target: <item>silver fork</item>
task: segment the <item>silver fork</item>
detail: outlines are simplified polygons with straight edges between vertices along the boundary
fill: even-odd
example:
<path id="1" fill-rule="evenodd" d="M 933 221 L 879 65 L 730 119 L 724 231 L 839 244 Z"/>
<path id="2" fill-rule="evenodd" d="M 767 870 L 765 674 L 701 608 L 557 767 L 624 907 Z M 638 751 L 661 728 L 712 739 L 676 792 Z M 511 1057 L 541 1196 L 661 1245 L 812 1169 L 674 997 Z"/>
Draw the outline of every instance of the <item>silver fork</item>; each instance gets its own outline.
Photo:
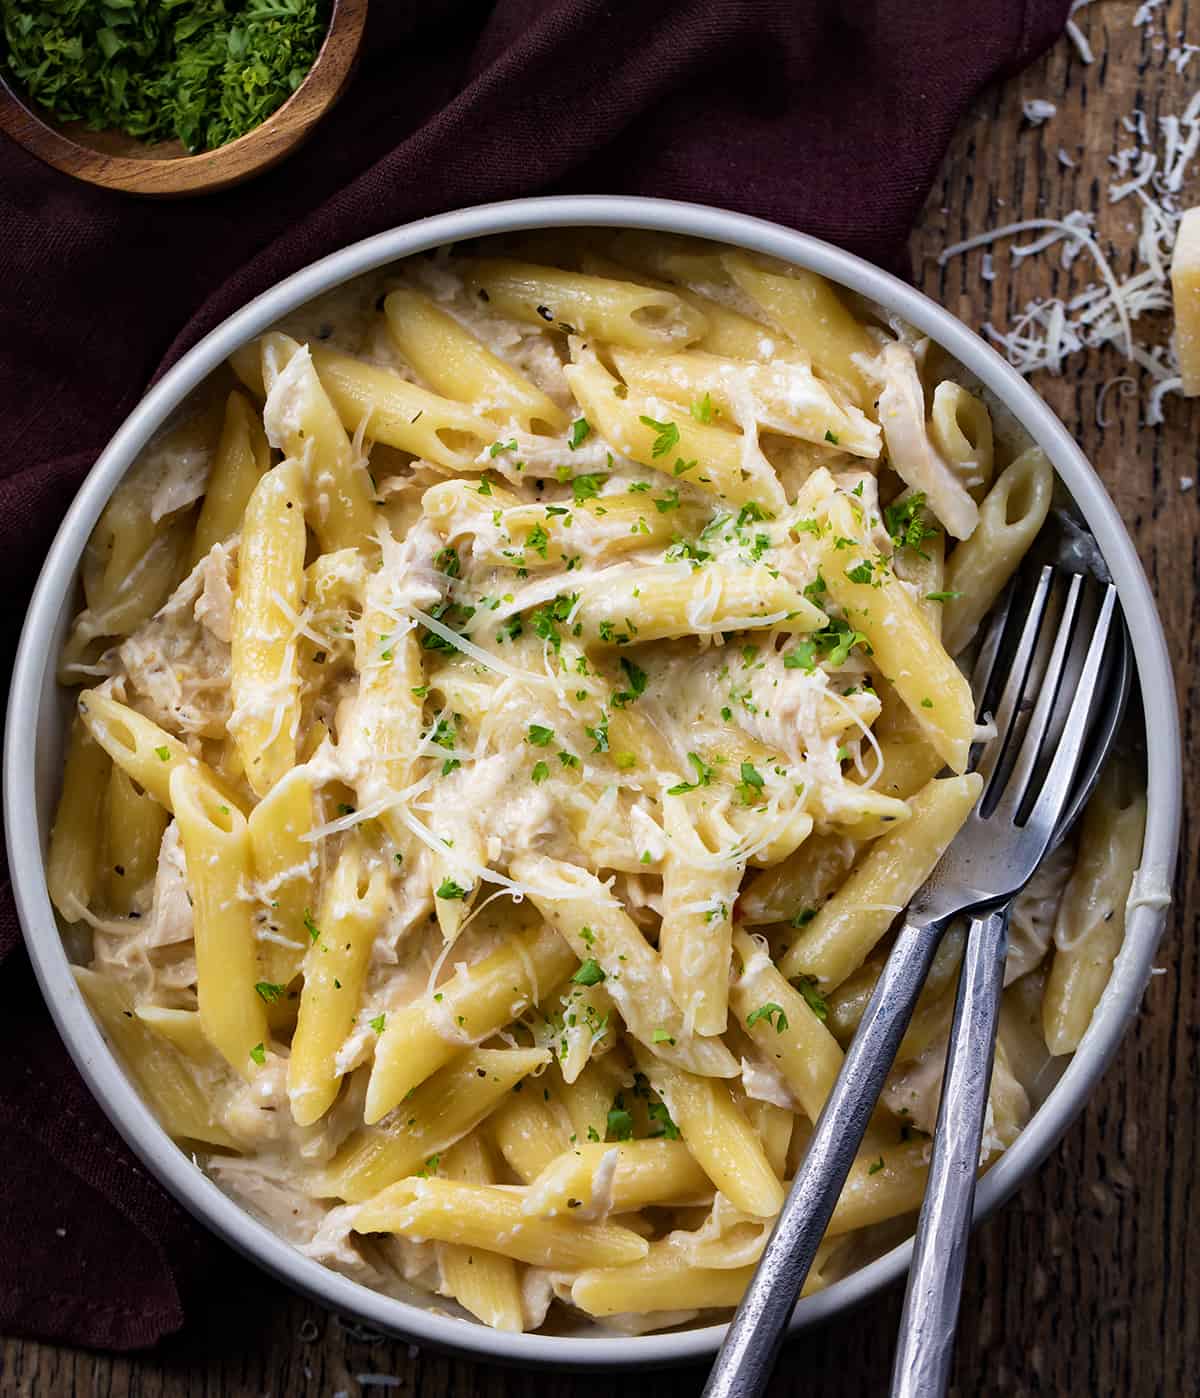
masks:
<path id="1" fill-rule="evenodd" d="M 1075 692 L 1064 709 L 1055 703 L 1072 656 L 1084 579 L 1042 568 L 1014 645 L 1006 645 L 1004 627 L 992 630 L 984 657 L 991 673 L 1005 676 L 996 713 L 997 736 L 976 754 L 985 783 L 978 806 L 909 907 L 752 1280 L 731 1323 L 704 1390 L 704 1398 L 753 1398 L 764 1391 L 797 1299 L 895 1057 L 944 930 L 959 915 L 1003 908 L 1030 879 L 1067 816 L 1078 809 L 1081 762 L 1100 702 L 1109 634 L 1120 625 L 1114 588 L 1107 587 L 1087 634 Z M 1090 762 L 1081 777 L 1086 786 L 1098 762 Z M 981 714 L 988 693 L 977 693 Z"/>
<path id="2" fill-rule="evenodd" d="M 909 1272 L 892 1377 L 891 1398 L 934 1398 L 947 1392 L 994 1053 L 1012 904 L 1011 900 L 972 920 L 955 1003 L 929 1173 Z M 1110 615 L 1111 634 L 1105 670 L 1097 678 L 1098 696 L 1091 713 L 1092 727 L 1083 768 L 1050 843 L 1057 844 L 1065 837 L 1092 790 L 1103 760 L 1119 728 L 1128 696 L 1132 669 L 1122 623 Z M 1047 732 L 1062 731 L 1083 678 L 1091 640 L 1102 635 L 1079 622 L 1075 627 L 1056 696 L 1042 687 L 1037 700 Z M 1012 593 L 981 651 L 972 684 L 986 712 L 996 685 L 996 657 L 1012 605 Z M 1061 603 L 1081 611 L 1098 602 L 1093 590 L 1076 578 Z M 1039 678 L 1031 662 L 1024 692 L 1038 691 Z M 1059 599 L 1047 594 L 1044 619 Z M 1059 638 L 1064 639 L 1071 618 L 1061 620 Z M 992 771 L 1003 757 L 999 753 L 989 761 Z M 998 711 L 997 726 L 1010 726 Z M 1029 725 L 1039 723 L 1035 711 Z"/>

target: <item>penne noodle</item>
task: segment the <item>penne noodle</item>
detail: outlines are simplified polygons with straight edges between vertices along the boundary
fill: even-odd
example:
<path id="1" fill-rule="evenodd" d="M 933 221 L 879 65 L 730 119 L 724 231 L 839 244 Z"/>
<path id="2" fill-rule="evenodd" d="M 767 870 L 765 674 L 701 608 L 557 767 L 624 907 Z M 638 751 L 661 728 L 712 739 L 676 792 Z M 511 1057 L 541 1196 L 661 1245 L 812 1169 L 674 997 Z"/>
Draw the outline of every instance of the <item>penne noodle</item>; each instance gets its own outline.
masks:
<path id="1" fill-rule="evenodd" d="M 803 974 L 815 978 L 823 989 L 834 989 L 862 965 L 863 961 L 916 893 L 970 813 L 982 788 L 982 779 L 976 773 L 931 781 L 912 799 L 910 819 L 873 844 L 845 883 L 827 900 L 790 945 L 779 966 L 787 980 Z"/>
<path id="2" fill-rule="evenodd" d="M 245 818 L 194 768 L 177 764 L 170 780 L 171 803 L 178 823 L 188 871 L 188 885 L 195 921 L 196 983 L 200 1016 L 205 1035 L 239 1074 L 248 1079 L 262 1059 L 267 1032 L 265 1003 L 256 989 L 257 972 L 252 912 L 245 890 L 250 874 L 250 840 Z"/>
<path id="3" fill-rule="evenodd" d="M 525 263 L 484 259 L 463 264 L 468 284 L 494 311 L 542 329 L 545 325 L 564 334 L 578 334 L 634 348 L 659 348 L 690 343 L 704 333 L 704 317 L 672 293 L 624 282 Z"/>
<path id="4" fill-rule="evenodd" d="M 493 1186 L 468 1184 L 434 1177 L 400 1181 L 360 1208 L 353 1225 L 358 1233 L 389 1232 L 468 1247 L 486 1247 L 500 1254 L 532 1265 L 573 1272 L 587 1266 L 617 1266 L 638 1260 L 647 1254 L 647 1244 L 633 1231 L 615 1224 L 532 1218 L 522 1212 L 520 1198 Z"/>

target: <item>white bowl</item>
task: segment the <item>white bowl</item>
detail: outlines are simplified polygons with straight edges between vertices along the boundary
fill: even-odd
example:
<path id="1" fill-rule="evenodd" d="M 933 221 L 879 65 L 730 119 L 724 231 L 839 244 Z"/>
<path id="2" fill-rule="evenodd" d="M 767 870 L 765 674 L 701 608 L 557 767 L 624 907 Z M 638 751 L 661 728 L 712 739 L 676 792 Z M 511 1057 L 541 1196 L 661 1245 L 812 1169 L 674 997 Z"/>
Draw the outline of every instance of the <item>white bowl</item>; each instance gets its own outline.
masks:
<path id="1" fill-rule="evenodd" d="M 300 1291 L 390 1333 L 497 1361 L 582 1368 L 653 1366 L 694 1360 L 716 1350 L 723 1325 L 639 1337 L 510 1335 L 444 1313 L 445 1302 L 416 1295 L 407 1303 L 373 1292 L 299 1254 L 220 1191 L 168 1137 L 115 1060 L 74 983 L 46 889 L 42 862 L 59 782 L 68 699 L 55 683 L 55 664 L 74 605 L 77 571 L 85 545 L 107 499 L 149 438 L 179 403 L 237 347 L 319 293 L 384 264 L 440 245 L 478 236 L 538 228 L 601 226 L 647 229 L 711 239 L 795 262 L 880 304 L 938 342 L 989 390 L 1048 455 L 1099 544 L 1119 592 L 1131 635 L 1146 722 L 1149 800 L 1139 891 L 1110 983 L 1078 1051 L 1014 1145 L 980 1182 L 974 1209 L 977 1221 L 1000 1205 L 1038 1165 L 1080 1111 L 1141 1001 L 1164 922 L 1179 838 L 1181 798 L 1180 740 L 1171 667 L 1148 583 L 1113 503 L 1065 428 L 1026 383 L 975 334 L 921 293 L 879 269 L 824 242 L 755 219 L 707 207 L 653 199 L 573 196 L 514 201 L 453 212 L 382 233 L 330 255 L 277 285 L 220 325 L 178 362 L 132 412 L 90 472 L 54 540 L 33 595 L 13 671 L 4 754 L 4 809 L 11 876 L 27 945 L 41 988 L 68 1050 L 104 1111 L 145 1165 L 184 1206 L 231 1245 Z M 797 1306 L 792 1330 L 827 1319 L 895 1281 L 909 1265 L 911 1240 Z"/>

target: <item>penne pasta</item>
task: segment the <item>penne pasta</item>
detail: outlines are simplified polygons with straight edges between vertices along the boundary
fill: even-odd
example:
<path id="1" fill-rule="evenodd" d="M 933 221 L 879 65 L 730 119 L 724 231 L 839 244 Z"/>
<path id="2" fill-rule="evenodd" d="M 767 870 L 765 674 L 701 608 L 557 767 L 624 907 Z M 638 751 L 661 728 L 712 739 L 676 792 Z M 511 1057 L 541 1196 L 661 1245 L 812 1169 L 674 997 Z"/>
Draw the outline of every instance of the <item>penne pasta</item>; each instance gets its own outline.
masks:
<path id="1" fill-rule="evenodd" d="M 930 781 L 912 801 L 910 819 L 873 844 L 845 883 L 827 900 L 790 945 L 779 966 L 787 980 L 803 974 L 815 978 L 822 988 L 836 989 L 860 965 L 916 893 L 970 813 L 982 788 L 982 778 L 975 773 Z"/>
<path id="2" fill-rule="evenodd" d="M 525 432 L 555 433 L 567 427 L 567 415 L 552 399 L 492 352 L 456 320 L 436 306 L 429 298 L 411 289 L 398 289 L 388 293 L 383 305 L 391 339 L 405 360 L 435 394 L 473 405 L 506 426 L 514 422 Z"/>
<path id="3" fill-rule="evenodd" d="M 784 1199 L 783 1188 L 767 1158 L 757 1134 L 738 1107 L 727 1084 L 665 1063 L 639 1047 L 637 1054 L 638 1064 L 666 1105 L 692 1156 L 713 1184 L 740 1211 L 758 1217 L 771 1217 L 779 1211 Z"/>
<path id="4" fill-rule="evenodd" d="M 766 270 L 754 263 L 744 252 L 724 253 L 720 262 L 733 283 L 760 308 L 762 316 L 809 356 L 817 373 L 841 390 L 856 406 L 865 407 L 873 400 L 856 360 L 857 356 L 873 357 L 878 349 L 865 328 L 851 315 L 831 285 L 817 274 L 803 269 L 789 268 L 786 274 Z"/>
<path id="5" fill-rule="evenodd" d="M 957 546 L 947 563 L 945 581 L 948 597 L 943 614 L 944 645 L 949 654 L 958 655 L 972 639 L 981 621 L 996 600 L 1041 529 L 1047 517 L 1052 499 L 1053 475 L 1048 459 L 1039 448 L 1031 448 L 1006 467 L 980 504 L 979 525 L 970 539 Z"/>
<path id="6" fill-rule="evenodd" d="M 260 419 L 243 394 L 233 390 L 227 399 L 224 422 L 212 469 L 193 535 L 190 562 L 193 567 L 206 556 L 214 544 L 229 542 L 241 529 L 247 506 L 257 484 L 270 467 L 270 450 Z"/>
<path id="7" fill-rule="evenodd" d="M 495 1050 L 473 1049 L 462 1053 L 416 1088 L 389 1122 L 360 1129 L 346 1140 L 328 1166 L 320 1186 L 322 1192 L 354 1203 L 369 1199 L 392 1184 L 420 1170 L 433 1171 L 441 1154 L 476 1128 L 527 1075 L 541 1069 L 550 1059 L 546 1050 Z"/>
<path id="8" fill-rule="evenodd" d="M 532 1265 L 570 1271 L 589 1266 L 617 1266 L 646 1256 L 647 1244 L 637 1234 L 616 1224 L 532 1218 L 522 1213 L 520 1200 L 513 1194 L 488 1185 L 474 1185 L 438 1178 L 404 1180 L 387 1189 L 360 1209 L 353 1225 L 358 1232 L 390 1232 L 468 1247 L 488 1247 L 495 1252 Z"/>
<path id="9" fill-rule="evenodd" d="M 483 259 L 464 264 L 468 284 L 494 311 L 542 329 L 545 325 L 563 334 L 578 334 L 634 348 L 659 348 L 690 343 L 704 333 L 704 317 L 672 293 L 624 282 L 525 263 Z"/>
<path id="10" fill-rule="evenodd" d="M 168 820 L 165 810 L 146 792 L 138 789 L 127 773 L 117 766 L 109 764 L 106 817 L 103 823 L 108 906 L 116 915 L 127 916 L 136 909 L 137 895 L 153 882 L 162 839 Z M 86 849 L 86 840 L 75 844 L 79 850 Z"/>
<path id="11" fill-rule="evenodd" d="M 1081 857 L 1063 894 L 1054 926 L 1054 950 L 1042 1003 L 1043 1030 L 1047 1049 L 1055 1055 L 1073 1052 L 1081 1042 L 1110 977 L 1124 934 L 1127 900 L 1141 854 L 1146 815 L 1145 795 L 1135 789 L 1130 771 L 1114 764 L 1103 776 L 1085 811 L 1081 836 Z"/>
<path id="12" fill-rule="evenodd" d="M 365 1120 L 369 1125 L 380 1120 L 431 1074 L 446 1064 L 465 1043 L 482 1040 L 522 1015 L 578 964 L 572 951 L 554 929 L 542 925 L 514 934 L 488 957 L 458 971 L 448 982 L 389 1016 L 378 1041 L 365 1104 Z"/>
<path id="13" fill-rule="evenodd" d="M 230 684 L 234 707 L 228 726 L 238 750 L 243 771 L 255 794 L 262 798 L 295 764 L 299 719 L 299 676 L 292 618 L 301 610 L 306 534 L 302 508 L 303 486 L 300 469 L 294 462 L 286 462 L 261 477 L 247 505 L 238 566 L 238 582 L 233 617 Z"/>
<path id="14" fill-rule="evenodd" d="M 235 1071 L 248 1079 L 262 1058 L 268 1030 L 264 1002 L 256 989 L 257 972 L 252 914 L 245 890 L 250 873 L 250 843 L 246 820 L 195 768 L 177 764 L 170 780 L 171 800 L 187 861 L 189 890 L 195 918 L 196 990 L 204 1033 Z"/>
<path id="15" fill-rule="evenodd" d="M 445 1291 L 482 1322 L 496 1329 L 521 1333 L 525 1328 L 520 1277 L 512 1259 L 482 1248 L 452 1243 L 440 1243 L 438 1247 L 438 1262 Z M 457 1143 L 447 1153 L 441 1169 L 447 1178 L 471 1185 L 489 1185 L 495 1183 L 496 1171 L 487 1139 L 476 1132 Z"/>
<path id="16" fill-rule="evenodd" d="M 46 857 L 47 885 L 94 1016 L 166 1129 L 221 1188 L 279 1224 L 290 1245 L 382 1291 L 424 1286 L 458 1316 L 508 1332 L 574 1333 L 592 1322 L 633 1332 L 715 1322 L 739 1302 L 886 962 L 892 932 L 978 799 L 976 701 L 957 662 L 1048 519 L 1054 472 L 935 345 L 809 270 L 710 242 L 632 230 L 544 230 L 424 254 L 351 280 L 241 347 L 132 466 L 102 513 L 81 565 L 84 604 L 58 657 L 60 678 L 81 687 Z M 1122 764 L 1103 774 L 1078 836 L 1047 859 L 1022 899 L 989 1098 L 986 1164 L 1013 1143 L 1042 1094 L 1051 1058 L 1079 1046 L 1118 958 L 1146 808 L 1138 778 Z M 946 929 L 807 1284 L 816 1290 L 902 1239 L 920 1202 L 966 932 Z"/>
<path id="17" fill-rule="evenodd" d="M 236 1149 L 237 1142 L 221 1124 L 198 1066 L 132 1009 L 132 1004 L 114 980 L 77 966 L 73 970 L 76 983 L 137 1084 L 139 1090 L 159 1116 L 167 1133 L 180 1142 L 197 1142 L 226 1149 Z"/>
<path id="18" fill-rule="evenodd" d="M 105 824 L 103 818 L 106 787 L 111 767 L 104 746 L 96 741 L 94 733 L 80 714 L 72 720 L 63 779 L 63 787 L 50 835 L 46 873 L 47 887 L 52 903 L 65 920 L 76 923 L 91 904 L 99 886 Z"/>
<path id="19" fill-rule="evenodd" d="M 361 845 L 352 841 L 343 846 L 339 861 L 325 889 L 319 911 L 319 922 L 310 924 L 311 942 L 303 965 L 304 983 L 288 1066 L 288 1094 L 293 1118 L 300 1127 L 313 1124 L 330 1108 L 338 1092 L 343 1074 L 337 1055 L 355 1022 L 362 994 L 369 955 L 384 911 L 387 873 L 380 860 L 370 861 Z"/>

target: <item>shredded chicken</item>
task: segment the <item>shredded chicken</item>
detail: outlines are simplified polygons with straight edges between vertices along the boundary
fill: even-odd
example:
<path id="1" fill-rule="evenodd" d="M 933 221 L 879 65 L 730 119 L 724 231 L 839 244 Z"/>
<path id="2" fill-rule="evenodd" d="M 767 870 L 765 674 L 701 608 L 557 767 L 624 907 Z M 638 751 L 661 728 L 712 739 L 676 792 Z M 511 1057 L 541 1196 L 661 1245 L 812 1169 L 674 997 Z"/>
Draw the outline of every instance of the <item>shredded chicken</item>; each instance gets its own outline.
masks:
<path id="1" fill-rule="evenodd" d="M 156 615 L 119 646 L 119 657 L 141 710 L 170 731 L 210 738 L 224 738 L 231 713 L 229 635 L 232 613 L 232 593 L 229 580 L 231 561 L 229 551 L 219 543 L 188 575 Z"/>
<path id="2" fill-rule="evenodd" d="M 882 386 L 878 402 L 878 411 L 891 466 L 913 490 L 923 492 L 929 506 L 950 535 L 958 539 L 970 538 L 978 522 L 978 507 L 931 442 L 926 424 L 924 394 L 912 349 L 903 344 L 893 343 L 884 348 L 872 365 L 873 372 Z"/>

